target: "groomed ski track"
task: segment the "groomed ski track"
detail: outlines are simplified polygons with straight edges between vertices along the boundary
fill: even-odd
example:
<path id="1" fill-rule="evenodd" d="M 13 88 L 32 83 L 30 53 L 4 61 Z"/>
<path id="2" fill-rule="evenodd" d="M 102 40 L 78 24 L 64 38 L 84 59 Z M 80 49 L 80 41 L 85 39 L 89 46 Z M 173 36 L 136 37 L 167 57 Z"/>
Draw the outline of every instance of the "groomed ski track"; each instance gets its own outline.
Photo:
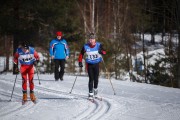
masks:
<path id="1" fill-rule="evenodd" d="M 53 75 L 40 75 L 41 81 L 41 85 L 39 85 L 36 76 L 34 81 L 35 85 L 35 93 L 38 99 L 37 104 L 32 103 L 30 100 L 24 105 L 21 104 L 21 96 L 22 98 L 21 85 L 22 82 L 20 74 L 18 76 L 13 96 L 11 102 L 10 99 L 12 90 L 15 76 L 11 75 L 0 76 L 0 120 L 9 120 L 13 118 L 13 120 L 18 120 L 23 117 L 28 120 L 37 118 L 41 120 L 42 119 L 47 119 L 80 120 L 126 120 L 130 119 L 137 120 L 152 120 L 156 119 L 161 120 L 175 120 L 180 119 L 180 114 L 179 116 L 180 108 L 180 102 L 173 100 L 173 97 L 177 99 L 180 92 L 173 90 L 169 90 L 169 88 L 160 89 L 156 86 L 152 88 L 149 86 L 145 86 L 141 87 L 138 83 L 127 85 L 124 83 L 122 84 L 118 82 L 115 84 L 115 88 L 117 95 L 113 95 L 113 92 L 109 83 L 104 81 L 99 83 L 99 93 L 102 97 L 102 101 L 95 99 L 95 102 L 93 103 L 87 100 L 87 90 L 88 77 L 79 77 L 71 94 L 69 93 L 73 84 L 75 76 L 65 76 L 64 81 L 59 81 L 55 82 L 53 79 Z M 150 94 L 151 90 L 157 92 L 164 94 L 164 96 L 159 96 L 155 94 Z M 147 92 L 141 92 L 135 87 L 140 87 L 138 88 Z M 166 94 L 169 95 L 166 100 Z M 176 93 L 173 95 L 170 93 Z M 173 117 L 170 116 L 173 115 Z"/>
<path id="2" fill-rule="evenodd" d="M 72 99 L 73 102 L 75 100 L 84 102 L 87 106 L 82 112 L 72 117 L 72 119 L 81 120 L 85 120 L 89 119 L 98 120 L 103 118 L 105 114 L 107 114 L 110 109 L 111 105 L 107 100 L 103 98 L 103 101 L 98 101 L 100 100 L 95 99 L 95 102 L 93 103 L 87 100 L 87 95 L 76 94 L 72 93 L 64 92 L 59 90 L 55 90 L 46 88 L 39 85 L 35 85 L 36 91 L 39 94 L 47 94 L 44 96 L 52 96 L 53 94 L 53 98 L 49 98 L 50 100 L 54 98 L 63 97 L 67 99 Z M 0 110 L 0 116 L 3 117 L 8 117 L 19 114 L 20 113 L 24 111 L 27 111 L 31 109 L 36 109 L 36 107 L 41 103 L 40 101 L 47 98 L 48 99 L 47 97 L 42 97 L 38 98 L 38 101 L 36 105 L 31 102 L 30 100 L 24 105 L 21 104 L 21 99 L 22 93 L 18 92 L 15 90 L 14 92 L 12 101 L 6 100 L 0 100 L 0 102 L 9 103 L 16 103 L 16 105 L 11 104 L 7 106 L 3 106 Z M 8 78 L 4 79 L 1 78 L 0 84 L 5 84 L 2 86 L 6 86 L 10 88 L 12 87 L 14 81 L 9 79 Z M 2 89 L 0 89 L 0 94 L 8 96 L 10 99 L 11 91 L 8 91 L 8 93 Z M 16 89 L 19 89 L 18 91 L 21 91 L 21 79 L 18 78 L 16 84 Z M 64 83 L 59 83 L 62 84 Z"/>

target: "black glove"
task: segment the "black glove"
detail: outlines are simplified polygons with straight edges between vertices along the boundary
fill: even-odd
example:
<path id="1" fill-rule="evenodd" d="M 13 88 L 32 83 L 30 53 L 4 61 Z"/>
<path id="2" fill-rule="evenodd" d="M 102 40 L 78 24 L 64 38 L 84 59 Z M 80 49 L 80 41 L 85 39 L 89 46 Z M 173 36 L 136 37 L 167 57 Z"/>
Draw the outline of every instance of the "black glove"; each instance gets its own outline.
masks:
<path id="1" fill-rule="evenodd" d="M 34 64 L 36 67 L 39 62 L 39 60 L 35 60 L 37 61 L 34 61 Z"/>
<path id="2" fill-rule="evenodd" d="M 14 72 L 15 74 L 19 74 L 19 69 L 17 64 L 14 64 Z"/>
<path id="3" fill-rule="evenodd" d="M 83 67 L 83 66 L 82 62 L 79 62 L 79 67 Z"/>

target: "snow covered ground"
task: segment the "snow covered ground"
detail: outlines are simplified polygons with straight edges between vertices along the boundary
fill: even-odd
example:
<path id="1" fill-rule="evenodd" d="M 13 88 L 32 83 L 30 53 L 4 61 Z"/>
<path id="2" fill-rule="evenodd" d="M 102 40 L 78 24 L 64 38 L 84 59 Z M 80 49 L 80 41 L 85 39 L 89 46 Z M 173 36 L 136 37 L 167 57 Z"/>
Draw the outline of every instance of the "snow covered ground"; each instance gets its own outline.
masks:
<path id="1" fill-rule="evenodd" d="M 138 83 L 126 81 L 117 81 L 113 79 L 112 82 L 116 92 L 115 96 L 111 86 L 111 85 L 108 79 L 100 78 L 99 85 L 99 94 L 104 99 L 101 101 L 97 100 L 93 103 L 87 100 L 88 88 L 87 86 L 88 82 L 88 77 L 84 76 L 78 76 L 76 83 L 73 90 L 71 94 L 68 92 L 70 92 L 76 76 L 64 75 L 64 81 L 54 81 L 53 74 L 51 75 L 47 74 L 43 75 L 39 75 L 41 83 L 41 85 L 37 84 L 39 83 L 36 73 L 34 78 L 35 88 L 35 93 L 38 99 L 38 104 L 33 104 L 30 100 L 26 105 L 21 105 L 21 100 L 22 96 L 21 87 L 22 80 L 20 75 L 17 76 L 17 81 L 15 85 L 15 89 L 11 103 L 10 100 L 15 78 L 15 75 L 9 74 L 3 75 L 2 73 L 0 76 L 0 120 L 180 120 L 180 89 L 170 88 L 142 83 Z"/>

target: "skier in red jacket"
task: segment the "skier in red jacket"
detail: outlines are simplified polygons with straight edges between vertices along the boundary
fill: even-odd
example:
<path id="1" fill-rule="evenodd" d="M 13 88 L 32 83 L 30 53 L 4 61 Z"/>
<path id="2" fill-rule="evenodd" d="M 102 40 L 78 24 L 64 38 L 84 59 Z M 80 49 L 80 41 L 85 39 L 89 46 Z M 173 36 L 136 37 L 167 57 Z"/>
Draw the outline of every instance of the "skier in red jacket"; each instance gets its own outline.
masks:
<path id="1" fill-rule="evenodd" d="M 34 85 L 33 81 L 34 73 L 34 66 L 32 65 L 36 65 L 39 61 L 39 56 L 38 54 L 33 47 L 28 46 L 27 44 L 23 43 L 21 47 L 19 47 L 14 55 L 14 65 L 16 73 L 17 75 L 19 71 L 18 67 L 18 63 L 19 61 L 21 68 L 20 66 L 20 71 L 22 78 L 22 90 L 23 94 L 22 103 L 23 105 L 27 100 L 27 81 L 29 81 L 30 93 L 30 97 L 31 101 L 36 102 L 36 98 L 34 94 Z"/>

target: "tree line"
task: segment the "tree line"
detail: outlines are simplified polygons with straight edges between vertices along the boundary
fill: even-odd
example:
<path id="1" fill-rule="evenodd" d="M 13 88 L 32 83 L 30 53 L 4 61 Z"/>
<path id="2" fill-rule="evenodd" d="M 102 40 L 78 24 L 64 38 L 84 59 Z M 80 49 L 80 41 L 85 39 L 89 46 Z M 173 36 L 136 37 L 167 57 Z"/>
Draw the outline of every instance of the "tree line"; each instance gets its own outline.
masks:
<path id="1" fill-rule="evenodd" d="M 86 35 L 92 32 L 96 33 L 98 41 L 102 42 L 107 51 L 107 54 L 104 58 L 106 66 L 111 76 L 115 76 L 116 79 L 119 79 L 123 71 L 127 72 L 132 69 L 132 56 L 136 56 L 139 51 L 143 51 L 144 63 L 146 63 L 147 59 L 146 53 L 147 51 L 144 41 L 144 35 L 147 33 L 151 34 L 151 44 L 156 44 L 154 36 L 158 33 L 161 33 L 162 39 L 161 44 L 167 47 L 166 52 L 167 60 L 163 60 L 168 64 L 171 64 L 171 74 L 166 77 L 161 78 L 165 72 L 159 68 L 153 68 L 156 66 L 149 66 L 144 64 L 144 71 L 140 74 L 144 75 L 145 82 L 147 82 L 147 72 L 150 67 L 154 69 L 159 69 L 154 84 L 161 84 L 160 79 L 168 78 L 171 82 L 167 82 L 166 86 L 180 87 L 180 64 L 178 64 L 180 60 L 180 47 L 179 43 L 180 25 L 180 2 L 177 0 L 134 0 L 136 1 L 130 0 L 30 0 L 32 1 L 24 0 L 0 0 L 0 43 L 0 54 L 4 55 L 8 58 L 13 54 L 20 43 L 27 40 L 32 46 L 41 47 L 44 51 L 48 52 L 50 40 L 55 37 L 55 31 L 59 30 L 63 31 L 64 36 L 67 40 L 70 48 L 72 52 L 80 51 L 82 45 L 88 40 Z M 178 35 L 178 44 L 176 45 L 171 44 L 173 39 L 169 39 L 168 42 L 163 40 L 167 32 L 172 36 L 176 34 Z M 144 46 L 138 50 L 132 47 L 136 42 L 141 40 Z M 137 36 L 137 33 L 142 36 L 142 37 Z M 8 64 L 7 69 L 8 71 Z"/>

